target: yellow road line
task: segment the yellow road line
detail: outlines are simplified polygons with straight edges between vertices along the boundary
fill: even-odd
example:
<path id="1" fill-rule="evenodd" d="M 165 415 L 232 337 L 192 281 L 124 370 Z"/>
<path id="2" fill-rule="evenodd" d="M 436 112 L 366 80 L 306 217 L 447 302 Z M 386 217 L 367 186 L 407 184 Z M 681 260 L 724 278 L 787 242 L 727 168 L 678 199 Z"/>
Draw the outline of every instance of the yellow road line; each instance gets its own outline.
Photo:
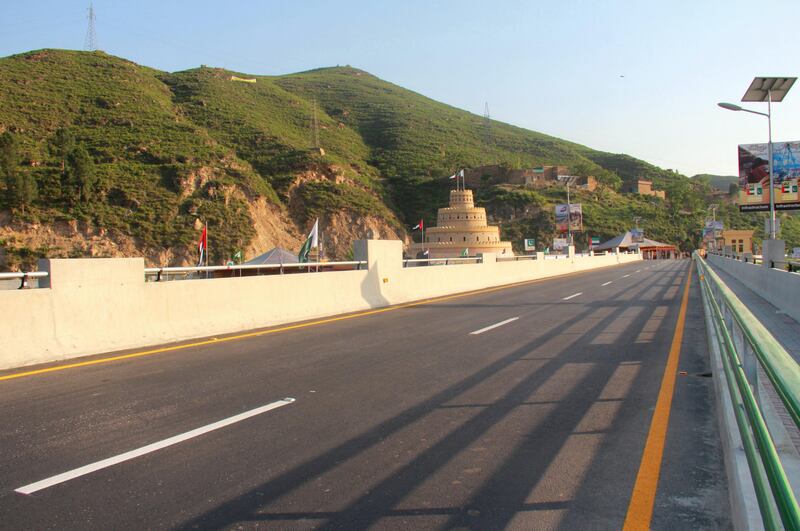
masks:
<path id="1" fill-rule="evenodd" d="M 678 318 L 654 413 L 624 523 L 623 531 L 649 530 L 657 490 L 675 383 L 677 369 L 680 356 L 691 278 L 692 265 L 690 264 Z"/>
<path id="2" fill-rule="evenodd" d="M 76 368 L 147 356 L 155 354 L 255 337 L 291 330 L 392 311 L 411 307 L 439 302 L 537 283 L 548 280 L 587 273 L 587 270 L 571 273 L 477 290 L 459 294 L 423 300 L 409 303 L 328 318 L 270 329 L 176 345 L 80 362 L 71 363 L 0 376 L 0 381 L 15 379 Z"/>

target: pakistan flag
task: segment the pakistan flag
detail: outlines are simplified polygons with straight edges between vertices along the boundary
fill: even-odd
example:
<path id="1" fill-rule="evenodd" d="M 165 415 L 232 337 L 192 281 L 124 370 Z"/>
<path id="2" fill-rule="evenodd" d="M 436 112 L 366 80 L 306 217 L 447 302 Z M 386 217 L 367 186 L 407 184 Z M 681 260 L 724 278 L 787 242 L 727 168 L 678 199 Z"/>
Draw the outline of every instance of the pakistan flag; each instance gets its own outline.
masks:
<path id="1" fill-rule="evenodd" d="M 309 254 L 311 249 L 318 247 L 318 218 L 315 222 L 311 231 L 309 234 L 307 239 L 301 248 L 298 255 L 299 262 L 303 263 L 308 262 Z"/>

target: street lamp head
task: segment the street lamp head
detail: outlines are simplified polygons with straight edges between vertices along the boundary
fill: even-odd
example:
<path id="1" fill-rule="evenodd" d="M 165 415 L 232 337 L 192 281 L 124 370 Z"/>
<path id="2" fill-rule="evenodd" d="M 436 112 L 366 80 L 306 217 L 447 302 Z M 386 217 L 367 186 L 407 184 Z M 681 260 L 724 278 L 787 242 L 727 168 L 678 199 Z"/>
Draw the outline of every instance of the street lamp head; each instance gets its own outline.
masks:
<path id="1" fill-rule="evenodd" d="M 739 106 L 731 103 L 719 102 L 718 106 L 727 110 L 736 111 L 740 111 L 744 110 Z"/>

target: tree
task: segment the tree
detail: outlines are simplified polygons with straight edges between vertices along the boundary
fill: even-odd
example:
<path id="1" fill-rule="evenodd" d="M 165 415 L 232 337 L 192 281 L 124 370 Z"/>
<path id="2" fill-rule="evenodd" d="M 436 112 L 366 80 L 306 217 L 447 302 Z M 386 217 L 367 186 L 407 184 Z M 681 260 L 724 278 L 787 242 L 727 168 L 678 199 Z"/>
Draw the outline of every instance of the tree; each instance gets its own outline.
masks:
<path id="1" fill-rule="evenodd" d="M 729 186 L 729 195 L 733 196 L 737 196 L 738 195 L 739 187 L 738 183 L 734 182 L 731 182 Z"/>
<path id="2" fill-rule="evenodd" d="M 75 138 L 72 132 L 66 128 L 59 128 L 54 134 L 50 141 L 49 148 L 51 154 L 59 160 L 62 174 L 65 172 L 67 158 L 75 147 Z"/>
<path id="3" fill-rule="evenodd" d="M 20 156 L 18 144 L 15 137 L 9 132 L 5 132 L 0 137 L 0 176 L 4 177 L 16 170 L 20 162 Z"/>
<path id="4" fill-rule="evenodd" d="M 79 145 L 72 150 L 67 157 L 65 173 L 65 188 L 67 199 L 74 204 L 78 202 L 87 202 L 93 199 L 97 182 L 97 178 L 93 160 L 83 145 Z"/>
<path id="5" fill-rule="evenodd" d="M 24 216 L 25 208 L 31 205 L 38 195 L 38 188 L 34 177 L 29 173 L 24 173 L 19 171 L 15 171 L 6 174 L 5 182 L 6 184 L 6 200 L 9 208 L 19 208 Z"/>

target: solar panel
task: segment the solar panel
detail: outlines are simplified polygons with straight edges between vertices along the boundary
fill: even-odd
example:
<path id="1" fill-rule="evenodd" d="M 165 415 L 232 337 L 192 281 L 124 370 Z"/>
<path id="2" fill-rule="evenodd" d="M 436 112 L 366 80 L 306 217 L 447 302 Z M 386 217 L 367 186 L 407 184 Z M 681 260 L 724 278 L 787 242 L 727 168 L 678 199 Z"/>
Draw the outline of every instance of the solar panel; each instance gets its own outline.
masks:
<path id="1" fill-rule="evenodd" d="M 771 92 L 771 102 L 781 102 L 796 80 L 796 77 L 755 77 L 741 101 L 746 102 L 766 102 L 770 97 L 769 93 Z"/>

